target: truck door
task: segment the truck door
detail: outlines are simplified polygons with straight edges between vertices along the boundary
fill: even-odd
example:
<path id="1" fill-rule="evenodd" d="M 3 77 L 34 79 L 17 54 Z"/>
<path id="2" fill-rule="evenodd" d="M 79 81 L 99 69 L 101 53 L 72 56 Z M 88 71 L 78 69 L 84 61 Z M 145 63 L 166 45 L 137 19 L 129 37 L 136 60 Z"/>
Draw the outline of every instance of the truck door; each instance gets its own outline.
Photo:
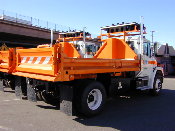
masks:
<path id="1" fill-rule="evenodd" d="M 149 42 L 144 42 L 143 45 L 143 54 L 141 58 L 142 64 L 142 66 L 141 71 L 139 76 L 143 77 L 148 76 L 153 72 L 153 68 L 156 67 L 156 62 L 154 56 L 153 57 L 151 47 Z"/>

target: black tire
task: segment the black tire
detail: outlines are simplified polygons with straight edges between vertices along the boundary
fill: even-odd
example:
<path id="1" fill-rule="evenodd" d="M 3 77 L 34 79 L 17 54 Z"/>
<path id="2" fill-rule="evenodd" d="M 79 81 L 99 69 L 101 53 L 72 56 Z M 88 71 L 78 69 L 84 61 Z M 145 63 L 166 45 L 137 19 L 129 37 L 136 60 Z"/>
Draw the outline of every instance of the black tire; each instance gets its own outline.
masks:
<path id="1" fill-rule="evenodd" d="M 86 85 L 84 89 L 80 92 L 79 92 L 78 96 L 80 96 L 75 100 L 77 100 L 76 103 L 77 104 L 79 105 L 76 107 L 80 108 L 78 109 L 80 113 L 81 113 L 87 117 L 91 117 L 96 115 L 100 113 L 102 111 L 106 101 L 106 91 L 104 86 L 99 82 L 95 81 L 91 81 L 90 83 L 86 84 L 84 85 Z M 96 98 L 100 100 L 96 100 L 96 105 L 96 106 L 94 104 L 94 107 L 97 107 L 95 108 L 91 107 L 88 104 L 88 100 L 90 105 L 90 100 L 91 102 L 95 101 L 94 99 L 95 99 L 94 95 L 91 94 L 95 92 L 93 91 L 95 91 L 97 97 Z"/>
<path id="2" fill-rule="evenodd" d="M 59 97 L 57 95 L 57 97 L 52 94 L 46 93 L 46 91 L 43 91 L 40 93 L 41 97 L 41 98 L 45 103 L 50 104 L 54 106 L 60 106 L 58 105 L 59 101 Z"/>
<path id="3" fill-rule="evenodd" d="M 7 79 L 8 83 L 8 86 L 13 90 L 15 90 L 15 77 L 11 75 L 10 74 L 8 81 Z"/>
<path id="4" fill-rule="evenodd" d="M 10 83 L 10 85 L 9 85 L 12 90 L 15 90 L 15 80 L 11 80 Z"/>
<path id="5" fill-rule="evenodd" d="M 52 98 L 51 95 L 46 93 L 46 91 L 43 91 L 39 94 L 41 95 L 41 99 L 45 102 L 50 104 L 52 102 Z"/>
<path id="6" fill-rule="evenodd" d="M 158 73 L 156 73 L 156 75 L 154 79 L 153 88 L 154 89 L 150 89 L 149 93 L 150 91 L 150 95 L 154 96 L 158 96 L 160 94 L 162 87 L 162 80 L 163 82 L 162 78 L 163 78 L 162 74 Z"/>
<path id="7" fill-rule="evenodd" d="M 42 92 L 38 92 L 36 93 L 37 99 L 38 101 L 42 101 L 43 99 L 41 93 Z"/>

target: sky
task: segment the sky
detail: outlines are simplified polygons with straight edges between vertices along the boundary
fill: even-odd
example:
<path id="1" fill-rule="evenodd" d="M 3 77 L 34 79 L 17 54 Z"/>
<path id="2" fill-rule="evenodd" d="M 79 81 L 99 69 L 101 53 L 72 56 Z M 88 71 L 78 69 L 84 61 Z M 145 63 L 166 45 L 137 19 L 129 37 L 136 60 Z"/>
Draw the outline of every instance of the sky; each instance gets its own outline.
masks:
<path id="1" fill-rule="evenodd" d="M 49 21 L 57 24 L 79 29 L 86 27 L 86 32 L 87 31 L 93 34 L 99 35 L 100 31 L 100 27 L 124 22 L 128 23 L 133 22 L 140 22 L 140 16 L 144 16 L 144 23 L 146 27 L 147 31 L 146 38 L 151 40 L 151 31 L 155 31 L 154 36 L 154 41 L 158 41 L 162 44 L 167 43 L 175 47 L 175 32 L 174 34 L 175 26 L 172 24 L 175 24 L 175 0 L 85 0 L 26 0 L 0 0 L 0 9 L 21 14 L 24 15 L 29 16 L 40 19 L 45 21 Z"/>

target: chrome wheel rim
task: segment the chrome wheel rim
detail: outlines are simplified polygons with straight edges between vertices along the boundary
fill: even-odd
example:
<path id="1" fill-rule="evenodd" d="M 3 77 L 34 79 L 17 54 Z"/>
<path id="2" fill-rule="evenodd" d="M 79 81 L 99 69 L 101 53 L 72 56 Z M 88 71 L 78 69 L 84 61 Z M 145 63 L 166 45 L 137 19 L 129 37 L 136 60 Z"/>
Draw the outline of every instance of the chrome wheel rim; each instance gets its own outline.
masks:
<path id="1" fill-rule="evenodd" d="M 87 99 L 87 102 L 89 109 L 94 110 L 98 109 L 100 106 L 102 102 L 102 94 L 100 90 L 98 89 L 93 89 L 93 90 L 89 92 Z"/>

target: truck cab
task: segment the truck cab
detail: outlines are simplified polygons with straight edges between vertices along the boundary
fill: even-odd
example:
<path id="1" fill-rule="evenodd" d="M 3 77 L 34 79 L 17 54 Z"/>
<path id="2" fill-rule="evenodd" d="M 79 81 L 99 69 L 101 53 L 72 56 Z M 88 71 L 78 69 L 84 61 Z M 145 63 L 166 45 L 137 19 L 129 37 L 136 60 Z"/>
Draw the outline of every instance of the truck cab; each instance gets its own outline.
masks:
<path id="1" fill-rule="evenodd" d="M 91 34 L 88 32 L 79 31 L 73 30 L 74 31 L 64 32 L 59 33 L 59 39 L 58 37 L 57 42 L 68 42 L 73 44 L 81 56 L 81 58 L 93 58 L 94 54 L 96 53 L 99 48 L 101 44 L 101 42 L 100 42 L 96 39 L 91 38 Z"/>
<path id="2" fill-rule="evenodd" d="M 140 71 L 135 71 L 134 80 L 135 78 L 136 85 L 136 89 L 143 90 L 150 90 L 150 92 L 154 95 L 158 95 L 158 94 L 162 87 L 164 73 L 162 67 L 158 66 L 156 59 L 153 53 L 153 45 L 151 45 L 150 41 L 144 36 L 146 33 L 146 26 L 145 28 L 144 24 L 141 24 L 134 22 L 132 23 L 123 23 L 121 24 L 117 23 L 117 25 L 112 24 L 112 26 L 106 26 L 101 28 L 101 38 L 103 42 L 103 37 L 108 38 L 115 38 L 120 39 L 125 41 L 129 46 L 137 55 L 137 57 L 140 61 Z M 105 33 L 102 32 L 106 31 L 105 32 Z"/>

